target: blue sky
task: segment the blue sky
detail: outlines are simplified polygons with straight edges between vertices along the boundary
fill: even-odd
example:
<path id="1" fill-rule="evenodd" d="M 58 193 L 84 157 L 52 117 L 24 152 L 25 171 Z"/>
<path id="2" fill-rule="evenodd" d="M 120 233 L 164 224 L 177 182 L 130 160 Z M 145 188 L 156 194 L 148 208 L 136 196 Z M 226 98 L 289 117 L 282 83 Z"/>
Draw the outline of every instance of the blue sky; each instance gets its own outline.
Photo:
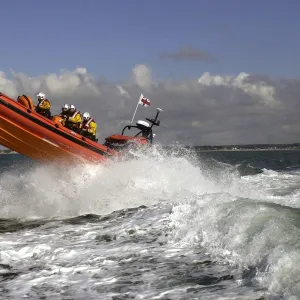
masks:
<path id="1" fill-rule="evenodd" d="M 11 0 L 1 2 L 1 59 L 0 70 L 7 72 L 12 69 L 34 76 L 58 71 L 62 69 L 73 69 L 79 66 L 85 67 L 96 76 L 103 76 L 111 80 L 116 81 L 127 76 L 136 63 L 145 63 L 150 66 L 155 77 L 198 77 L 206 71 L 216 74 L 236 74 L 240 72 L 267 74 L 273 76 L 300 77 L 300 40 L 298 31 L 300 27 L 300 2 L 296 0 L 285 1 L 257 0 L 253 1 L 233 0 L 188 0 L 184 1 L 158 0 L 153 1 L 123 0 L 61 0 L 43 1 L 29 0 L 25 1 Z M 159 59 L 159 55 L 164 52 L 176 52 L 181 47 L 187 45 L 199 49 L 217 58 L 217 62 L 212 63 L 197 61 L 176 61 Z"/>

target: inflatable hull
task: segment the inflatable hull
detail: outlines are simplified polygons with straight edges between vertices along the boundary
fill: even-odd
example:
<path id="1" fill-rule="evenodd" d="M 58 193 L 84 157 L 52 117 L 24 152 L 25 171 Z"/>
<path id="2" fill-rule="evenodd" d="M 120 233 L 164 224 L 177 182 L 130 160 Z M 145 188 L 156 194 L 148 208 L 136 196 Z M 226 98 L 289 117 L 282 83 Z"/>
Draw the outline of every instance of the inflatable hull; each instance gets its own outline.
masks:
<path id="1" fill-rule="evenodd" d="M 38 114 L 34 110 L 31 99 L 27 100 L 15 101 L 4 94 L 0 92 L 0 144 L 12 150 L 36 160 L 47 163 L 54 162 L 78 162 L 107 163 L 113 158 L 119 155 L 117 152 L 101 144 L 97 143 L 74 132 L 68 129 L 62 125 L 57 117 L 51 120 Z"/>

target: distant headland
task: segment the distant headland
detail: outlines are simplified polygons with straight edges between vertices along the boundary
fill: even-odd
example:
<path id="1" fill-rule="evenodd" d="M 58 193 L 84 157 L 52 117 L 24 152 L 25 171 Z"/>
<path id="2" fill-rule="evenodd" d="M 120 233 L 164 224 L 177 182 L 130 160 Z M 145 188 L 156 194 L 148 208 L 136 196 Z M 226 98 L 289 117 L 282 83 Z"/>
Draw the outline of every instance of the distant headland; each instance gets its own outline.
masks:
<path id="1" fill-rule="evenodd" d="M 0 152 L 0 154 L 16 154 L 18 153 L 14 151 L 9 149 L 1 149 Z"/>
<path id="2" fill-rule="evenodd" d="M 224 145 L 216 146 L 212 145 L 196 146 L 191 147 L 201 151 L 264 151 L 285 150 L 300 150 L 300 143 L 294 143 L 292 144 L 258 144 L 238 145 Z"/>

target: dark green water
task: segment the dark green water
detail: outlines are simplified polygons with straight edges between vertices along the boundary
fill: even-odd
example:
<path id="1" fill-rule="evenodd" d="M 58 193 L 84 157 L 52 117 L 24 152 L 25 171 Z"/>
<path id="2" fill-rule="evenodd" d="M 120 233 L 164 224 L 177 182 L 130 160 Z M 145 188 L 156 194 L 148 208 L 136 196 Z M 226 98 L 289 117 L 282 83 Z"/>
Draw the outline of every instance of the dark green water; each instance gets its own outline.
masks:
<path id="1" fill-rule="evenodd" d="M 210 158 L 230 164 L 234 165 L 237 164 L 249 164 L 255 168 L 263 169 L 282 170 L 289 168 L 296 168 L 300 167 L 300 150 L 276 150 L 272 151 L 233 151 L 223 152 L 219 151 L 211 152 L 198 152 L 199 157 L 205 159 Z"/>

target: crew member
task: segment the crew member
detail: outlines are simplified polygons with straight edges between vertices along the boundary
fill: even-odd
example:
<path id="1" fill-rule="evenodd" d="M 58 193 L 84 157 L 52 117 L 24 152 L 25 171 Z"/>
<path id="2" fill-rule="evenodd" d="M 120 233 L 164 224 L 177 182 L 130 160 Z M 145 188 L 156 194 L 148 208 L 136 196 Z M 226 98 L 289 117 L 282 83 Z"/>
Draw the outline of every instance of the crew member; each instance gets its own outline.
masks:
<path id="1" fill-rule="evenodd" d="M 80 131 L 81 121 L 82 123 L 82 118 L 80 113 L 76 108 L 74 105 L 70 105 L 68 116 L 66 119 L 65 124 L 66 127 L 76 132 L 78 132 Z"/>
<path id="2" fill-rule="evenodd" d="M 63 104 L 62 107 L 62 112 L 58 115 L 62 118 L 62 122 L 64 125 L 66 120 L 69 116 L 70 105 L 68 104 Z"/>
<path id="3" fill-rule="evenodd" d="M 81 127 L 81 135 L 82 135 L 94 141 L 97 141 L 96 137 L 96 133 L 97 125 L 94 119 L 89 116 L 91 115 L 87 112 L 86 111 L 83 115 L 83 119 Z"/>
<path id="4" fill-rule="evenodd" d="M 46 100 L 46 95 L 42 92 L 41 92 L 37 94 L 38 102 L 37 106 L 35 107 L 35 111 L 41 115 L 42 115 L 48 118 L 51 118 L 51 111 L 50 113 L 51 104 L 49 100 L 47 98 Z"/>

